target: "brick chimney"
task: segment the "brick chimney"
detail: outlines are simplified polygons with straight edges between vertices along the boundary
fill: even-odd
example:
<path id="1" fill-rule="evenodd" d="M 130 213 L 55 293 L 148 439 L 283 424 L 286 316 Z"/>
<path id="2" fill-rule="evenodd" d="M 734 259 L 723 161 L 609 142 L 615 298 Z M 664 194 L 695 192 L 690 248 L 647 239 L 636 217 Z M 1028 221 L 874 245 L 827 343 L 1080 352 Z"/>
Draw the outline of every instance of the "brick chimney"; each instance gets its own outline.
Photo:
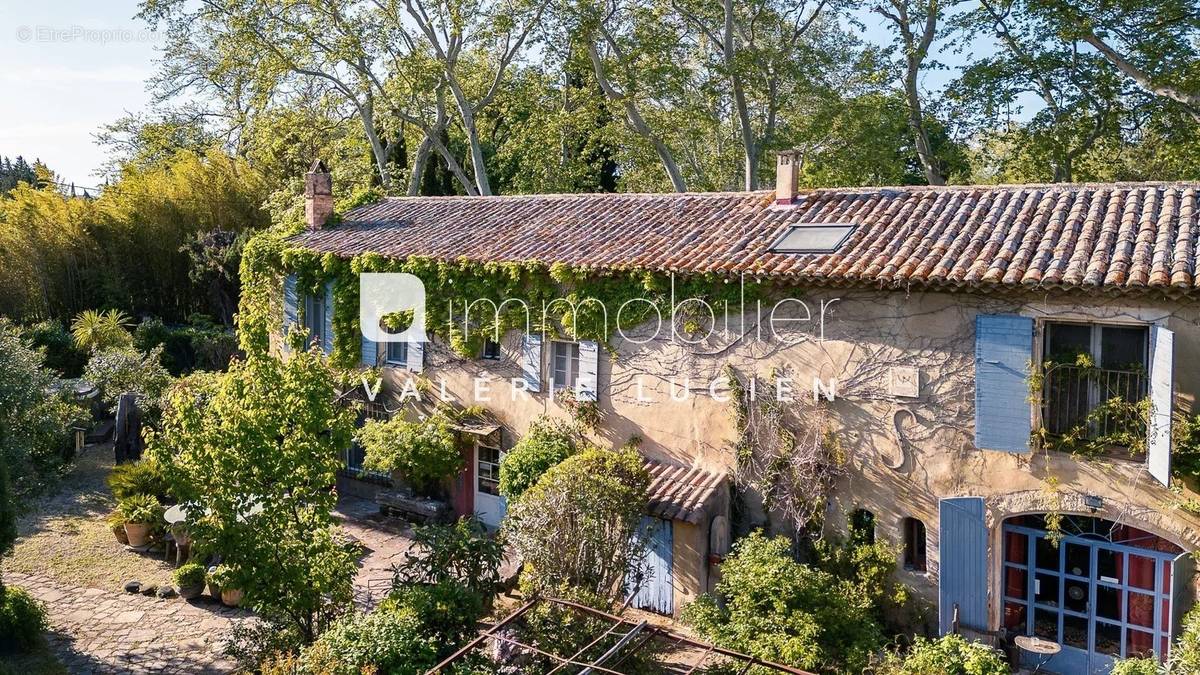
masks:
<path id="1" fill-rule="evenodd" d="M 305 205 L 306 223 L 309 229 L 320 229 L 327 223 L 334 210 L 331 173 L 320 159 L 314 161 L 309 171 L 305 176 Z"/>
<path id="2" fill-rule="evenodd" d="M 798 184 L 798 152 L 794 150 L 785 150 L 777 153 L 776 194 L 776 204 L 787 205 L 794 203 L 796 197 Z"/>

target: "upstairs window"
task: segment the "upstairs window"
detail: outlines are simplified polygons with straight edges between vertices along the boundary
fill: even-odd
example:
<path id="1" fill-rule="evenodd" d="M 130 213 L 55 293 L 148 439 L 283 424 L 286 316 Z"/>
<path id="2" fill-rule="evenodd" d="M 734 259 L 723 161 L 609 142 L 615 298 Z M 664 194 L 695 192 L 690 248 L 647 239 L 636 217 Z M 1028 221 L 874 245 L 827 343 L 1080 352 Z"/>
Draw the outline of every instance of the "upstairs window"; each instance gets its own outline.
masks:
<path id="1" fill-rule="evenodd" d="M 1044 372 L 1043 395 L 1043 421 L 1047 431 L 1053 434 L 1063 434 L 1082 427 L 1090 439 L 1127 430 L 1120 427 L 1128 422 L 1105 415 L 1088 417 L 1092 411 L 1105 402 L 1115 399 L 1133 403 L 1146 397 L 1148 384 L 1148 329 L 1144 326 L 1126 326 L 1055 322 L 1046 324 L 1042 361 L 1048 364 Z"/>
<path id="2" fill-rule="evenodd" d="M 580 359 L 579 347 L 578 343 L 555 341 L 552 342 L 551 365 L 552 384 L 555 389 L 561 389 L 566 388 L 575 389 L 578 383 Z"/>
<path id="3" fill-rule="evenodd" d="M 482 358 L 488 360 L 501 360 L 501 350 L 500 343 L 494 340 L 486 339 L 482 351 Z"/>
<path id="4" fill-rule="evenodd" d="M 386 359 L 386 363 L 390 365 L 396 365 L 406 367 L 408 360 L 408 343 L 404 341 L 387 342 Z"/>
<path id="5" fill-rule="evenodd" d="M 856 229 L 856 225 L 839 223 L 813 223 L 793 226 L 784 232 L 770 247 L 771 253 L 792 254 L 814 253 L 815 254 L 836 252 L 850 237 Z"/>
<path id="6" fill-rule="evenodd" d="M 904 541 L 904 565 L 906 569 L 923 572 L 927 570 L 926 551 L 926 528 L 921 520 L 909 517 L 904 519 L 902 525 Z"/>
<path id="7" fill-rule="evenodd" d="M 325 341 L 326 310 L 324 295 L 306 295 L 304 309 L 304 324 L 310 344 L 324 345 Z"/>

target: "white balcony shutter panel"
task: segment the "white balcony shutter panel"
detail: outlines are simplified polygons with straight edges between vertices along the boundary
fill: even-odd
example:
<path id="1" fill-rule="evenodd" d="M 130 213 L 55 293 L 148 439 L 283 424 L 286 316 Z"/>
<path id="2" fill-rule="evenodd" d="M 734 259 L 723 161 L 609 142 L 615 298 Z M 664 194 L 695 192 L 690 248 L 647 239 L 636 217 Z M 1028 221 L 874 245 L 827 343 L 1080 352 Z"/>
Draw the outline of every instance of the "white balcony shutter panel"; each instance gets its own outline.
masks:
<path id="1" fill-rule="evenodd" d="M 418 341 L 409 341 L 407 344 L 407 355 L 406 366 L 411 372 L 420 373 L 423 369 L 424 352 L 423 343 Z"/>
<path id="2" fill-rule="evenodd" d="M 542 339 L 541 335 L 526 334 L 523 341 L 521 355 L 521 361 L 523 377 L 530 392 L 541 392 Z"/>
<path id="3" fill-rule="evenodd" d="M 577 398 L 582 401 L 598 401 L 597 381 L 598 365 L 598 342 L 585 340 L 579 342 L 579 371 L 577 381 Z"/>
<path id="4" fill-rule="evenodd" d="M 1153 326 L 1150 335 L 1150 359 L 1149 396 L 1152 408 L 1148 429 L 1147 454 L 1149 473 L 1163 485 L 1169 485 L 1171 461 L 1171 424 L 1173 396 L 1173 332 L 1165 328 Z"/>

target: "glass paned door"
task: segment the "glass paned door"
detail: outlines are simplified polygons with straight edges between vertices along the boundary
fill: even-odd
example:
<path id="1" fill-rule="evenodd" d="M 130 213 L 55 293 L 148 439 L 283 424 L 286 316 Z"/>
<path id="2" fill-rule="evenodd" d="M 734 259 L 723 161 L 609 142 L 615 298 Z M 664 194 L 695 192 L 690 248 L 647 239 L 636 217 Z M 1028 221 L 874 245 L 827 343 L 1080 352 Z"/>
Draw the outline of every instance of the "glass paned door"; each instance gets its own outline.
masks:
<path id="1" fill-rule="evenodd" d="M 500 463 L 504 454 L 498 445 L 493 445 L 483 440 L 477 440 L 475 444 L 475 513 L 483 523 L 492 528 L 498 528 L 506 512 L 506 502 L 499 491 Z"/>
<path id="2" fill-rule="evenodd" d="M 1064 535 L 1056 547 L 1043 529 L 1006 523 L 1004 530 L 1004 554 L 1002 583 L 1004 628 L 1018 635 L 1033 635 L 1060 644 L 1063 651 L 1042 665 L 1044 669 L 1062 673 L 1107 673 L 1116 659 L 1155 654 L 1165 660 L 1165 644 L 1169 643 L 1172 596 L 1169 579 L 1175 552 L 1144 549 L 1102 538 L 1099 534 Z M 1035 666 L 1041 662 L 1037 660 L 1026 665 Z"/>

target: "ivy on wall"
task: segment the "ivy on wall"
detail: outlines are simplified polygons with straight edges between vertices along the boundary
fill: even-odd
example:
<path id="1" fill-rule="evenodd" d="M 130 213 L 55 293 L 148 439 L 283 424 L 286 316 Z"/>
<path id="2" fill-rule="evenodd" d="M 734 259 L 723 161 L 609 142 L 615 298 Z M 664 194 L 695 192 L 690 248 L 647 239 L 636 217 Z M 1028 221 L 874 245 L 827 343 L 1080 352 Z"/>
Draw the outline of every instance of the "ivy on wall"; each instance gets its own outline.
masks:
<path id="1" fill-rule="evenodd" d="M 558 263 L 549 266 L 536 262 L 476 262 L 465 259 L 444 260 L 418 256 L 397 259 L 370 252 L 351 258 L 319 253 L 289 244 L 288 237 L 303 231 L 303 225 L 292 222 L 257 235 L 247 245 L 241 268 L 243 291 L 238 320 L 242 348 L 248 352 L 268 350 L 270 334 L 282 323 L 281 290 L 285 274 L 296 274 L 299 293 L 322 293 L 325 282 L 333 281 L 333 365 L 346 369 L 357 365 L 360 358 L 358 275 L 367 272 L 409 273 L 423 280 L 426 293 L 425 331 L 444 340 L 456 354 L 468 359 L 479 355 L 485 339 L 514 329 L 597 341 L 607 345 L 618 328 L 625 330 L 661 319 L 661 326 L 669 326 L 673 300 L 685 332 L 701 332 L 713 320 L 698 302 L 684 302 L 694 298 L 710 304 L 719 322 L 724 310 L 762 299 L 770 292 L 769 284 L 711 274 L 677 276 L 650 270 L 595 270 Z"/>

